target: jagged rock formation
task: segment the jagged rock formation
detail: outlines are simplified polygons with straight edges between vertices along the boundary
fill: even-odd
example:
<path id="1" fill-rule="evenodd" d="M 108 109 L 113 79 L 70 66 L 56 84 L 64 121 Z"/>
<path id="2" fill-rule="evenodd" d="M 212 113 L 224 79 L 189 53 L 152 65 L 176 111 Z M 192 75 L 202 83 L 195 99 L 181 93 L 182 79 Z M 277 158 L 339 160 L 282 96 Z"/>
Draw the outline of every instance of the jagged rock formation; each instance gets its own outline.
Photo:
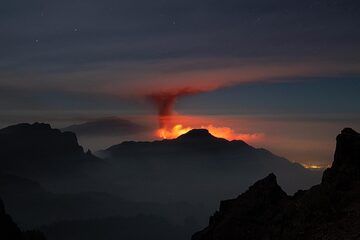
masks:
<path id="1" fill-rule="evenodd" d="M 272 174 L 256 183 L 247 191 L 235 199 L 220 202 L 220 210 L 210 218 L 209 226 L 203 230 L 193 235 L 192 240 L 273 240 L 301 240 L 351 240 L 360 239 L 360 134 L 346 127 L 337 138 L 337 144 L 333 166 L 324 172 L 322 183 L 306 191 L 299 191 L 293 196 L 287 196 L 277 184 L 276 177 Z"/>
<path id="2" fill-rule="evenodd" d="M 0 200 L 0 239 L 3 240 L 45 240 L 44 236 L 41 232 L 37 231 L 32 231 L 22 232 L 18 227 L 13 221 L 9 215 L 5 212 L 5 208 L 3 203 L 1 199 Z"/>
<path id="3" fill-rule="evenodd" d="M 42 173 L 46 173 L 51 174 L 73 168 L 80 164 L 98 160 L 90 153 L 85 153 L 82 147 L 79 145 L 75 134 L 71 132 L 61 132 L 60 130 L 51 128 L 50 124 L 38 123 L 31 124 L 25 123 L 7 127 L 0 130 L 0 166 L 2 172 L 14 173 L 31 172 L 35 174 Z"/>
<path id="4" fill-rule="evenodd" d="M 338 187 L 348 187 L 348 185 L 352 183 L 360 180 L 360 140 L 359 133 L 355 132 L 354 130 L 349 128 L 345 128 L 342 132 L 337 138 L 337 144 L 333 163 L 331 168 L 327 169 L 324 173 L 322 182 L 323 184 L 332 185 Z"/>

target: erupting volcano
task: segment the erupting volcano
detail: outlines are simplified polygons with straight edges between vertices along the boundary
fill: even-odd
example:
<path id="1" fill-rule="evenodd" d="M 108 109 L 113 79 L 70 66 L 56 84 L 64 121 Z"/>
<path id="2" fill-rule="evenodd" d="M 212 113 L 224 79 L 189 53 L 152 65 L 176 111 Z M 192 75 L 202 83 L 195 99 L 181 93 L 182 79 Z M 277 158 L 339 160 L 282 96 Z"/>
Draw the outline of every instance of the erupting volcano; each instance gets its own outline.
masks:
<path id="1" fill-rule="evenodd" d="M 158 137 L 160 137 L 164 139 L 171 139 L 176 138 L 181 135 L 184 134 L 193 129 L 194 128 L 188 127 L 182 127 L 184 126 L 180 124 L 176 124 L 171 128 L 170 129 L 164 128 L 159 128 L 156 133 Z"/>
<path id="2" fill-rule="evenodd" d="M 229 140 L 239 140 L 250 141 L 258 139 L 263 138 L 263 134 L 241 134 L 237 133 L 232 129 L 228 127 L 218 127 L 208 123 L 197 124 L 195 125 L 189 126 L 179 121 L 180 117 L 175 113 L 174 108 L 177 99 L 196 94 L 203 92 L 205 91 L 189 87 L 185 87 L 187 88 L 183 88 L 170 91 L 164 91 L 152 93 L 146 96 L 156 107 L 158 114 L 158 128 L 155 133 L 157 137 L 164 139 L 173 139 L 178 137 L 184 134 L 193 129 L 199 128 L 206 129 L 214 136 L 219 138 L 223 138 Z"/>
<path id="3" fill-rule="evenodd" d="M 237 133 L 232 129 L 228 127 L 218 127 L 211 125 L 191 127 L 185 127 L 181 124 L 177 124 L 170 128 L 161 128 L 156 131 L 156 135 L 161 138 L 166 139 L 173 139 L 178 137 L 190 131 L 191 130 L 199 128 L 208 130 L 210 134 L 218 138 L 223 138 L 231 141 L 232 140 L 243 140 L 247 142 L 250 142 L 254 140 L 263 139 L 264 135 L 260 133 L 248 134 L 241 134 Z"/>
<path id="4" fill-rule="evenodd" d="M 158 123 L 159 127 L 156 133 L 157 136 L 164 139 L 168 139 L 175 138 L 187 132 L 193 128 L 185 128 L 180 124 L 176 123 L 175 125 L 172 121 L 172 117 L 174 113 L 173 109 L 176 101 L 179 98 L 195 94 L 202 92 L 203 91 L 188 87 L 186 88 L 177 89 L 172 91 L 165 91 L 153 93 L 147 96 L 151 101 L 157 107 L 158 113 Z"/>
<path id="5" fill-rule="evenodd" d="M 167 130 L 172 124 L 171 120 L 172 120 L 173 111 L 174 105 L 177 99 L 182 97 L 191 95 L 203 92 L 200 90 L 188 87 L 187 88 L 175 89 L 177 90 L 169 91 L 165 91 L 153 93 L 148 95 L 148 97 L 156 106 L 158 110 L 158 116 L 159 128 L 162 129 Z"/>

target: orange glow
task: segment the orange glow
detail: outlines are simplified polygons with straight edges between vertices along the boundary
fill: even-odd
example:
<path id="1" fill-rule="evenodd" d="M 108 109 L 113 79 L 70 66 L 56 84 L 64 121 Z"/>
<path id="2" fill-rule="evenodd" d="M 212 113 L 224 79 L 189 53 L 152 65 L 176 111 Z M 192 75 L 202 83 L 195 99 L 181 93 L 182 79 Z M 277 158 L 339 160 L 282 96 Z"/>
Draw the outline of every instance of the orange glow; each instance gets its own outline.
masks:
<path id="1" fill-rule="evenodd" d="M 220 138 L 224 138 L 228 140 L 237 140 L 250 141 L 260 139 L 262 139 L 264 136 L 265 135 L 256 133 L 252 134 L 241 134 L 237 133 L 232 129 L 228 127 L 216 127 L 212 125 L 207 125 L 209 126 L 202 126 L 202 128 L 204 128 L 208 129 L 211 134 L 216 137 Z"/>
<path id="2" fill-rule="evenodd" d="M 302 163 L 301 165 L 306 168 L 308 169 L 315 170 L 321 170 L 331 167 L 331 165 L 320 165 L 310 164 L 306 164 Z"/>
<path id="3" fill-rule="evenodd" d="M 232 140 L 236 140 L 251 141 L 262 139 L 265 135 L 257 133 L 253 134 L 241 134 L 237 133 L 232 129 L 228 127 L 217 127 L 212 125 L 208 125 L 206 126 L 202 126 L 198 128 L 201 128 L 208 129 L 211 134 L 216 137 L 226 139 L 230 141 Z M 193 129 L 195 128 L 193 127 L 185 127 L 181 124 L 177 124 L 170 128 L 161 128 L 157 130 L 156 135 L 161 138 L 164 139 L 173 139 L 178 137 L 183 134 L 184 134 Z"/>
<path id="4" fill-rule="evenodd" d="M 157 130 L 157 136 L 164 139 L 172 139 L 176 138 L 181 135 L 186 133 L 191 130 L 193 129 L 189 127 L 184 128 L 181 124 L 178 124 L 174 126 L 171 129 L 163 128 Z"/>

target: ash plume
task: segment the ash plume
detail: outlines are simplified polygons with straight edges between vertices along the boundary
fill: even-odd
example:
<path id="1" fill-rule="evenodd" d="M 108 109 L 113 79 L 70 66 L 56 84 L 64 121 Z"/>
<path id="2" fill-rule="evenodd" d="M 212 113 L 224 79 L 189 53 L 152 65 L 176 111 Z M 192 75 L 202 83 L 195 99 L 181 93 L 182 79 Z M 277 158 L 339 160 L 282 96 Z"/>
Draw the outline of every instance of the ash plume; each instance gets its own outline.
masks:
<path id="1" fill-rule="evenodd" d="M 163 91 L 155 92 L 147 95 L 147 99 L 148 99 L 157 107 L 158 115 L 159 127 L 161 128 L 165 128 L 171 121 L 171 117 L 173 114 L 173 110 L 176 100 L 183 97 L 196 94 L 203 92 L 203 91 L 198 89 L 187 87 L 186 88 L 176 89 L 175 90 Z"/>

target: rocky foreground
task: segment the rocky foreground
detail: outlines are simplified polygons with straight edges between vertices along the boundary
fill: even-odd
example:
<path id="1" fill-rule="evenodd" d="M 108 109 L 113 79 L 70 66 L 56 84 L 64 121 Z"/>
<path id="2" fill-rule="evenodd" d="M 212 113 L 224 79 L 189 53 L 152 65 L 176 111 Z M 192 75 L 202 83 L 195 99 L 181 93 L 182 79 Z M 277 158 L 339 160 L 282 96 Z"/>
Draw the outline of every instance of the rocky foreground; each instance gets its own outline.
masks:
<path id="1" fill-rule="evenodd" d="M 360 134 L 347 127 L 338 135 L 334 161 L 331 167 L 324 172 L 321 184 L 317 185 L 306 191 L 301 190 L 292 196 L 288 196 L 277 183 L 276 176 L 272 174 L 257 182 L 244 193 L 234 199 L 222 201 L 219 209 L 210 219 L 208 227 L 193 235 L 192 240 L 276 240 L 308 240 L 351 240 L 360 239 Z"/>

